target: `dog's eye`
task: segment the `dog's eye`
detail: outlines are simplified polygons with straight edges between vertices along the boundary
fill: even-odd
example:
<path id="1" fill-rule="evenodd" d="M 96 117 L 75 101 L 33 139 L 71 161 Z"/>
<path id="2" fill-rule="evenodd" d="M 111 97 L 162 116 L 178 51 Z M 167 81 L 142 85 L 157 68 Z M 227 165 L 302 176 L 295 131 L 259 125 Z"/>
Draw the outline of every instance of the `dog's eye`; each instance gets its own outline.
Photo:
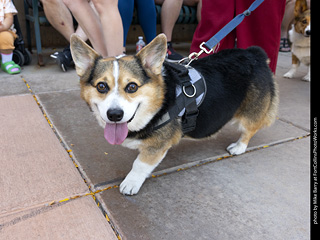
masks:
<path id="1" fill-rule="evenodd" d="M 96 87 L 98 91 L 98 92 L 103 93 L 109 92 L 107 91 L 109 90 L 107 84 L 103 82 L 99 82 Z"/>
<path id="2" fill-rule="evenodd" d="M 138 85 L 137 84 L 132 82 L 133 83 L 130 83 L 126 86 L 125 91 L 129 93 L 133 93 L 137 91 L 138 89 Z"/>
<path id="3" fill-rule="evenodd" d="M 303 24 L 307 24 L 307 20 L 305 19 L 303 20 L 302 21 Z"/>

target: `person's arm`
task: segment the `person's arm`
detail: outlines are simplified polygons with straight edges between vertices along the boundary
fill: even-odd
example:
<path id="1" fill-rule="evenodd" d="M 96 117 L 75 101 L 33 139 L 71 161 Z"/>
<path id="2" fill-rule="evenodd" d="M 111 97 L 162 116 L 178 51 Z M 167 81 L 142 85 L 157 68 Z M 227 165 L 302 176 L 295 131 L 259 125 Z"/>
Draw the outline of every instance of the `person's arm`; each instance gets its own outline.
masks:
<path id="1" fill-rule="evenodd" d="M 12 13 L 8 13 L 6 14 L 5 14 L 3 22 L 0 22 L 0 32 L 9 30 L 13 23 L 13 15 Z"/>

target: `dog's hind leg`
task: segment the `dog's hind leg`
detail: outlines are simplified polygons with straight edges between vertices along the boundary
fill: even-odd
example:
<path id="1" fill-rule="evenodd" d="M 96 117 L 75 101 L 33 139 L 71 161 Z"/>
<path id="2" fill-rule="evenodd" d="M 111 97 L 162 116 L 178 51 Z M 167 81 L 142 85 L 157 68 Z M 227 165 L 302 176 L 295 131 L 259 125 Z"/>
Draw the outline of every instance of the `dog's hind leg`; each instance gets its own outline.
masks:
<path id="1" fill-rule="evenodd" d="M 236 143 L 233 143 L 226 148 L 228 152 L 233 155 L 237 155 L 241 154 L 245 152 L 249 142 L 256 132 L 262 128 L 271 125 L 275 120 L 278 108 L 279 101 L 277 87 L 276 83 L 274 83 L 274 88 L 272 94 L 267 94 L 259 101 L 247 101 L 247 103 L 242 106 L 234 118 L 239 124 L 239 128 L 241 129 L 242 133 L 239 139 Z M 252 97 L 253 100 L 258 98 Z"/>
<path id="2" fill-rule="evenodd" d="M 242 131 L 242 133 L 238 141 L 235 143 L 230 144 L 227 148 L 227 151 L 232 155 L 237 155 L 241 154 L 245 152 L 247 147 L 250 140 L 253 136 L 260 128 L 257 126 L 252 126 L 244 125 L 241 123 L 240 122 L 240 127 Z"/>

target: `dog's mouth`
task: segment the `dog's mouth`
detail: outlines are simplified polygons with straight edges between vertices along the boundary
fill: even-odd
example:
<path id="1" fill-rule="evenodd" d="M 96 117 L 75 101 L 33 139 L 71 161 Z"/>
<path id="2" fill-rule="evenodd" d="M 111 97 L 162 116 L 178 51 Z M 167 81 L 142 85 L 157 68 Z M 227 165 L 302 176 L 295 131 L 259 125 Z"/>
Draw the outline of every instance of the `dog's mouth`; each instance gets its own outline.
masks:
<path id="1" fill-rule="evenodd" d="M 119 145 L 123 143 L 126 138 L 128 134 L 128 123 L 130 123 L 134 118 L 140 105 L 140 103 L 133 115 L 129 121 L 122 123 L 115 122 L 113 123 L 106 123 L 104 131 L 104 136 L 105 138 L 108 142 L 109 143 L 113 145 Z"/>

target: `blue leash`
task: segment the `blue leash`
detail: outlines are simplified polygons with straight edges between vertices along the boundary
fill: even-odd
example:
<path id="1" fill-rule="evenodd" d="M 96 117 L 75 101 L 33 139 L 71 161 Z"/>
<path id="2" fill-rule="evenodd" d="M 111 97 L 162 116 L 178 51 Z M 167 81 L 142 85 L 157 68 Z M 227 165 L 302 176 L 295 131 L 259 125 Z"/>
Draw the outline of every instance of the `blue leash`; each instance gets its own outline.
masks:
<path id="1" fill-rule="evenodd" d="M 213 49 L 214 45 L 215 46 L 227 35 L 241 23 L 245 17 L 250 15 L 252 11 L 253 11 L 265 0 L 256 0 L 256 1 L 252 3 L 252 4 L 247 10 L 242 13 L 238 15 L 226 25 L 217 33 L 209 40 L 204 44 L 208 49 Z"/>
<path id="2" fill-rule="evenodd" d="M 265 0 L 255 0 L 247 10 L 246 10 L 242 13 L 238 15 L 227 24 L 217 33 L 210 39 L 206 42 L 201 43 L 200 47 L 201 51 L 198 53 L 191 53 L 187 58 L 191 61 L 186 65 L 189 65 L 192 61 L 196 59 L 204 52 L 207 54 L 209 54 L 213 51 L 215 46 L 227 35 L 241 23 L 245 17 L 250 15 L 252 11 L 253 11 Z M 183 59 L 179 62 L 182 62 L 187 59 Z"/>

